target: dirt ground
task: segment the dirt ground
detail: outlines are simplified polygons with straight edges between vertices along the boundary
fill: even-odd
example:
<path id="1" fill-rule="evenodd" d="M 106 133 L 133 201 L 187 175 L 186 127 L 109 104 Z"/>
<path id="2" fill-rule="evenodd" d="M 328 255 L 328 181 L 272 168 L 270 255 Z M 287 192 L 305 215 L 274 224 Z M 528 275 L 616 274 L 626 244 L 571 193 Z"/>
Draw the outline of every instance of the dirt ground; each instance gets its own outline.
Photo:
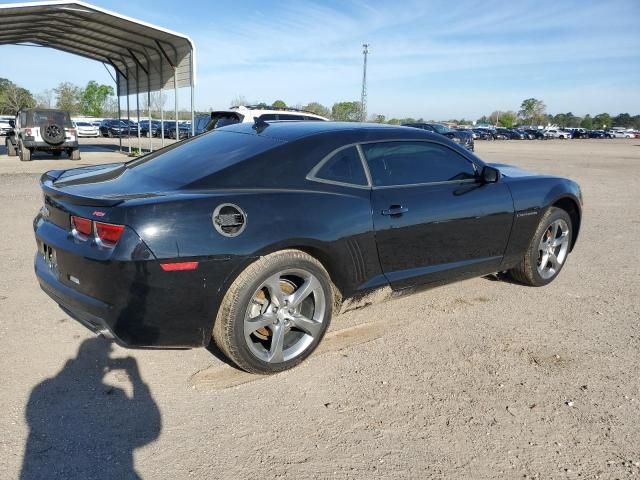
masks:
<path id="1" fill-rule="evenodd" d="M 319 351 L 297 369 L 270 377 L 251 376 L 234 369 L 208 350 L 174 351 L 128 351 L 95 337 L 63 313 L 38 287 L 31 267 L 35 248 L 31 222 L 42 201 L 36 180 L 44 170 L 123 158 L 103 147 L 84 145 L 81 162 L 53 161 L 42 155 L 29 164 L 0 155 L 0 478 L 101 478 L 181 479 L 186 478 L 475 478 L 632 478 L 640 476 L 640 140 L 605 140 L 477 142 L 477 153 L 484 159 L 569 177 L 581 183 L 585 201 L 584 221 L 577 245 L 558 279 L 545 288 L 530 288 L 503 281 L 480 278 L 389 301 L 337 317 Z"/>

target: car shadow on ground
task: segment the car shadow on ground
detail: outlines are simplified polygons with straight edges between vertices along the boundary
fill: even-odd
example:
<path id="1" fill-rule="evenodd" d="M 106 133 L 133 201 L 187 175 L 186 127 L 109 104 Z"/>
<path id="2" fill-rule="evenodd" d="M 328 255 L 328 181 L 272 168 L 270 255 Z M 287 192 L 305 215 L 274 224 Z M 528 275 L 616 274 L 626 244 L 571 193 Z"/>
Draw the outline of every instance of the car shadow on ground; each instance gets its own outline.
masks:
<path id="1" fill-rule="evenodd" d="M 59 478 L 72 479 L 140 479 L 134 468 L 133 451 L 157 439 L 161 430 L 161 415 L 148 387 L 141 378 L 136 361 L 133 357 L 111 358 L 112 342 L 98 336 L 84 341 L 79 348 L 77 356 L 67 362 L 57 375 L 42 382 L 32 390 L 26 409 L 26 414 L 29 430 L 20 479 L 25 480 Z M 124 389 L 104 382 L 105 376 L 111 373 L 121 383 L 130 383 L 131 396 L 127 395 Z"/>

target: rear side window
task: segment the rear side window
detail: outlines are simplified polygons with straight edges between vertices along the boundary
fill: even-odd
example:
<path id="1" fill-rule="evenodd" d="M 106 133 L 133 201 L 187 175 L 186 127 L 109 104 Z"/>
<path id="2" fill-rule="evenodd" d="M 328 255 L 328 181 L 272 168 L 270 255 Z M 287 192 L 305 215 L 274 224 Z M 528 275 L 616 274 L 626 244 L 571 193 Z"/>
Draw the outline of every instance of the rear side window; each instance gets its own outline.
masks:
<path id="1" fill-rule="evenodd" d="M 443 145 L 427 142 L 387 142 L 362 145 L 370 170 L 374 186 L 395 186 L 452 181 L 459 181 L 475 179 L 475 170 L 471 162 L 456 152 Z"/>
<path id="2" fill-rule="evenodd" d="M 198 136 L 169 148 L 143 157 L 129 163 L 127 169 L 130 173 L 157 180 L 165 185 L 181 187 L 202 179 L 270 149 L 280 145 L 280 141 L 266 137 L 226 131 L 217 129 L 206 135 Z"/>
<path id="3" fill-rule="evenodd" d="M 357 150 L 355 146 L 351 146 L 337 152 L 330 158 L 324 162 L 320 168 L 315 174 L 315 178 L 328 181 L 356 185 L 367 187 L 368 183 L 364 169 Z"/>

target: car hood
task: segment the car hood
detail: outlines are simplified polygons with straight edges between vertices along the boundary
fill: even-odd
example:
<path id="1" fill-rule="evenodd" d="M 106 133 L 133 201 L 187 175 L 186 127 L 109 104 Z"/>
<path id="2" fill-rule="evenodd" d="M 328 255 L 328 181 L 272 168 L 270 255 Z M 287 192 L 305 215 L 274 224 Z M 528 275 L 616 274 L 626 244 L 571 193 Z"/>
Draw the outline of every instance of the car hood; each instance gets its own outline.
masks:
<path id="1" fill-rule="evenodd" d="M 496 168 L 500 171 L 502 175 L 509 178 L 513 178 L 535 176 L 540 176 L 540 173 L 533 172 L 519 168 L 519 167 L 511 165 L 499 163 L 489 163 L 490 166 Z"/>

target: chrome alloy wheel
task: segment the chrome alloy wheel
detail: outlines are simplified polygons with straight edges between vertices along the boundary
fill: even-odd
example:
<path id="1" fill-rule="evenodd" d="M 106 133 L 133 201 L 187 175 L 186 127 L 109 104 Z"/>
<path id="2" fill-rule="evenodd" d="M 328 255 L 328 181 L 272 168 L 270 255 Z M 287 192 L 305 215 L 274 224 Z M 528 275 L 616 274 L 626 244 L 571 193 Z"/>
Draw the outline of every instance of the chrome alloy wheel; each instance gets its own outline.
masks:
<path id="1" fill-rule="evenodd" d="M 548 226 L 541 238 L 538 249 L 538 254 L 537 269 L 538 273 L 543 279 L 547 280 L 556 275 L 566 258 L 569 248 L 569 234 L 570 230 L 566 221 L 562 219 L 557 219 Z"/>
<path id="2" fill-rule="evenodd" d="M 279 272 L 267 278 L 254 293 L 248 306 L 244 320 L 244 335 L 247 345 L 254 356 L 267 363 L 281 363 L 293 359 L 303 353 L 321 333 L 326 307 L 325 295 L 319 280 L 310 272 L 300 269 L 292 269 Z"/>

